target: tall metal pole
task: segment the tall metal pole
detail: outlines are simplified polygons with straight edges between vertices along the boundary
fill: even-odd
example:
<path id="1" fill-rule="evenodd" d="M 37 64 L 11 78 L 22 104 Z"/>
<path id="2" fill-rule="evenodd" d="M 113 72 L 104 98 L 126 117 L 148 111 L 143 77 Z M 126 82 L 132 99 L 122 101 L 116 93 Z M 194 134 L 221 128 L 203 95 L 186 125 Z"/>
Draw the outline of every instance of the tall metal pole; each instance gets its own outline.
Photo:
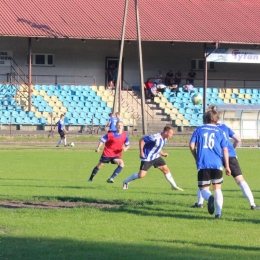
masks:
<path id="1" fill-rule="evenodd" d="M 140 66 L 140 83 L 141 101 L 141 106 L 142 118 L 142 122 L 143 134 L 146 135 L 147 133 L 147 126 L 145 114 L 145 100 L 143 84 L 144 84 L 143 73 L 143 67 L 142 54 L 141 39 L 140 26 L 139 17 L 138 0 L 135 0 L 136 18 L 138 43 L 139 60 Z"/>
<path id="2" fill-rule="evenodd" d="M 204 43 L 204 72 L 203 87 L 204 91 L 203 92 L 203 113 L 207 112 L 206 111 L 206 103 L 207 105 L 206 101 L 207 95 L 206 96 L 207 84 L 207 56 L 206 47 L 206 43 Z"/>
<path id="3" fill-rule="evenodd" d="M 32 50 L 31 37 L 29 37 L 28 40 L 28 57 L 29 55 L 28 60 L 28 104 L 29 102 L 28 106 L 28 110 L 31 111 L 31 87 L 32 79 L 31 81 L 32 75 L 32 58 L 31 60 L 32 54 Z"/>
<path id="4" fill-rule="evenodd" d="M 122 31 L 121 40 L 119 57 L 118 72 L 117 82 L 116 85 L 115 94 L 113 108 L 113 112 L 119 111 L 121 110 L 120 105 L 118 109 L 118 101 L 120 101 L 121 97 L 121 91 L 119 91 L 119 89 L 121 86 L 122 64 L 123 53 L 124 47 L 125 29 L 126 25 L 126 21 L 128 6 L 128 0 L 125 0 L 124 16 L 123 21 Z M 120 96 L 119 94 L 120 92 Z"/>

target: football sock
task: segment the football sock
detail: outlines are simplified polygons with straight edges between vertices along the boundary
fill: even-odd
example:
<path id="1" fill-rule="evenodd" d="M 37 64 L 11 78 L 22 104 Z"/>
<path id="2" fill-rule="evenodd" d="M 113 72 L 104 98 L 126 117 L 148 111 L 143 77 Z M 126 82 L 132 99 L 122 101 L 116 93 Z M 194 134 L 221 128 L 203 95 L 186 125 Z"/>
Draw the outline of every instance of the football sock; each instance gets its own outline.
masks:
<path id="1" fill-rule="evenodd" d="M 123 168 L 120 166 L 118 166 L 115 170 L 110 178 L 114 179 L 112 178 L 114 178 L 120 173 Z"/>
<path id="2" fill-rule="evenodd" d="M 133 174 L 123 181 L 124 183 L 128 183 L 139 178 L 138 175 L 138 173 L 135 173 Z"/>
<path id="3" fill-rule="evenodd" d="M 243 194 L 247 199 L 249 202 L 251 206 L 255 206 L 253 194 L 252 193 L 249 186 L 248 185 L 246 181 L 243 181 L 239 183 L 239 185 L 241 189 Z"/>
<path id="4" fill-rule="evenodd" d="M 62 141 L 63 140 L 59 140 L 57 144 L 58 147 L 61 143 Z"/>
<path id="5" fill-rule="evenodd" d="M 207 201 L 208 201 L 209 197 L 212 195 L 210 191 L 207 189 L 202 189 L 201 192 L 202 197 Z"/>
<path id="6" fill-rule="evenodd" d="M 96 166 L 93 170 L 89 179 L 92 180 L 97 173 L 99 169 L 98 169 Z"/>
<path id="7" fill-rule="evenodd" d="M 219 215 L 217 214 L 221 215 L 221 213 L 223 205 L 223 195 L 221 190 L 220 189 L 216 189 L 215 191 L 214 189 L 214 193 L 216 208 L 216 213 L 214 214 Z"/>
<path id="8" fill-rule="evenodd" d="M 204 198 L 203 198 L 199 187 L 197 193 L 197 203 L 202 205 L 204 201 Z"/>
<path id="9" fill-rule="evenodd" d="M 66 147 L 66 138 L 64 138 L 64 144 Z"/>
<path id="10" fill-rule="evenodd" d="M 174 180 L 170 172 L 166 174 L 164 174 L 164 175 L 168 182 L 170 182 L 170 183 L 172 187 L 176 187 L 177 185 Z"/>

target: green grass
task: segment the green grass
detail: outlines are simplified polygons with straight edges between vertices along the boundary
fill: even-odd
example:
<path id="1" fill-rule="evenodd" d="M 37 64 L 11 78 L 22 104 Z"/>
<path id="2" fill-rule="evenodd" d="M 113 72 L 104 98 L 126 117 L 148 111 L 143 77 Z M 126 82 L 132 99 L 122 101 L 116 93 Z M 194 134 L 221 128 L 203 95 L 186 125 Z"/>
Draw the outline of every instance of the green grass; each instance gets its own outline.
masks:
<path id="1" fill-rule="evenodd" d="M 184 188 L 184 192 L 172 191 L 169 184 L 158 170 L 151 168 L 146 178 L 130 183 L 129 190 L 122 190 L 122 180 L 138 170 L 139 166 L 138 151 L 136 146 L 123 155 L 126 166 L 122 172 L 115 180 L 115 184 L 107 184 L 106 180 L 116 166 L 107 164 L 100 170 L 92 183 L 86 182 L 93 168 L 99 160 L 100 154 L 90 151 L 90 146 L 78 146 L 73 148 L 56 148 L 45 146 L 10 146 L 2 147 L 0 151 L 0 201 L 12 200 L 40 202 L 53 201 L 59 202 L 63 201 L 86 202 L 91 204 L 85 207 L 60 209 L 0 208 L 0 259 L 23 259 L 42 260 L 71 259 L 75 260 L 88 259 L 145 259 L 149 260 L 160 259 L 259 259 L 260 249 L 259 227 L 260 221 L 260 211 L 251 211 L 248 203 L 231 177 L 226 177 L 223 186 L 224 199 L 223 218 L 219 221 L 207 213 L 206 202 L 203 209 L 193 209 L 189 207 L 196 202 L 196 167 L 188 148 L 166 148 L 170 155 L 166 160 L 176 181 L 180 187 Z M 258 169 L 260 150 L 256 149 L 238 149 L 239 160 L 245 177 L 253 192 L 256 202 L 260 203 L 259 178 Z M 107 207 L 98 207 L 94 203 L 107 204 Z"/>

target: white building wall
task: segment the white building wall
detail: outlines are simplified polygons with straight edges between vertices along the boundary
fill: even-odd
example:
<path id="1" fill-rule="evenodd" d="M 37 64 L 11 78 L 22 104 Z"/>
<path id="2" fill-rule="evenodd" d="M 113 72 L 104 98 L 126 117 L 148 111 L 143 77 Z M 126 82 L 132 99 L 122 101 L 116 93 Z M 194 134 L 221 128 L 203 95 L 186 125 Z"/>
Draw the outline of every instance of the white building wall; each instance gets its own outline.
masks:
<path id="1" fill-rule="evenodd" d="M 83 43 L 81 40 L 65 39 L 41 39 L 37 41 L 32 37 L 32 53 L 49 53 L 54 54 L 55 67 L 49 67 L 33 66 L 32 71 L 32 75 L 40 75 L 95 76 L 97 85 L 105 85 L 105 77 L 106 57 L 118 57 L 119 51 L 119 41 L 99 40 L 87 40 Z M 142 42 L 143 57 L 144 79 L 156 76 L 158 70 L 162 70 L 164 76 L 169 69 L 174 69 L 175 73 L 179 68 L 182 72 L 182 76 L 186 77 L 190 69 L 190 60 L 194 58 L 203 59 L 203 44 L 199 43 L 175 43 L 172 45 L 168 42 Z M 231 83 L 230 87 L 244 87 L 244 80 L 260 80 L 259 74 L 260 64 L 243 64 L 221 63 L 215 63 L 215 71 L 209 71 L 208 75 L 209 85 L 218 86 L 222 87 L 224 83 L 223 79 L 237 79 Z M 136 42 L 131 41 L 130 44 L 125 43 L 123 65 L 123 70 L 124 79 L 131 85 L 140 85 L 139 68 L 138 51 Z M 24 71 L 28 74 L 28 68 L 26 59 L 28 48 L 28 38 L 6 37 L 0 37 L 0 51 L 13 51 L 13 58 Z M 203 71 L 196 71 L 198 80 L 195 81 L 195 86 L 202 86 Z M 0 74 L 5 74 L 11 71 L 9 67 L 0 67 Z M 252 86 L 260 87 L 259 82 L 252 82 Z M 234 48 L 237 46 L 225 45 L 221 45 L 221 48 L 227 47 Z M 240 48 L 253 48 L 253 46 L 242 46 L 241 44 Z M 89 84 L 93 84 L 93 80 L 89 78 Z M 50 77 L 49 81 L 54 81 L 54 77 Z M 218 79 L 214 81 L 210 79 Z M 3 81 L 3 76 L 0 80 Z"/>

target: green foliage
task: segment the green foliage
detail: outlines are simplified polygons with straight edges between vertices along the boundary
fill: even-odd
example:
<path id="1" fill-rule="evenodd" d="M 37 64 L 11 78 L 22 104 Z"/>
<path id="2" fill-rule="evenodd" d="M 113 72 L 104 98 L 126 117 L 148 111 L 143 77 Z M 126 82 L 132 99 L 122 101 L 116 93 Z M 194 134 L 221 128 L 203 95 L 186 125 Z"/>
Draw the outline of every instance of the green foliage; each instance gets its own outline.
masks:
<path id="1" fill-rule="evenodd" d="M 187 148 L 165 148 L 170 156 L 165 159 L 178 185 L 183 188 L 185 192 L 173 191 L 159 170 L 151 168 L 146 177 L 130 183 L 128 190 L 122 190 L 122 181 L 131 174 L 139 170 L 138 150 L 132 148 L 124 154 L 125 167 L 112 185 L 105 182 L 114 170 L 116 165 L 105 165 L 98 173 L 91 184 L 86 182 L 101 155 L 90 150 L 89 146 L 77 146 L 73 148 L 67 147 L 54 148 L 46 146 L 7 146 L 1 148 L 0 173 L 0 204 L 7 200 L 30 202 L 79 202 L 80 207 L 52 209 L 26 208 L 0 208 L 0 259 L 21 259 L 44 260 L 71 259 L 75 260 L 88 259 L 145 259 L 149 260 L 158 259 L 259 259 L 259 235 L 260 211 L 251 211 L 250 206 L 232 177 L 226 177 L 223 186 L 224 199 L 223 218 L 219 220 L 208 214 L 206 202 L 203 209 L 189 208 L 195 203 L 197 190 L 195 162 Z M 260 149 L 238 149 L 239 160 L 246 180 L 252 189 L 256 202 L 260 203 L 259 178 L 258 169 Z"/>

